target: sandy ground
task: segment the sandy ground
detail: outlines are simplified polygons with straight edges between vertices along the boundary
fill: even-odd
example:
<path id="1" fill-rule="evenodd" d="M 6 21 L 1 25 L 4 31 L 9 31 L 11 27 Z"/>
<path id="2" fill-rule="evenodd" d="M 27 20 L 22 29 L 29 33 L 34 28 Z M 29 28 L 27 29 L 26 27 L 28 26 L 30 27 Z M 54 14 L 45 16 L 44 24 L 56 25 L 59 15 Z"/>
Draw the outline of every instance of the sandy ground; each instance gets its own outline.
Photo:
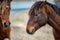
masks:
<path id="1" fill-rule="evenodd" d="M 28 13 L 27 15 L 28 11 L 29 10 L 24 10 L 22 11 L 11 11 L 10 19 L 11 21 L 11 40 L 54 40 L 53 33 L 52 32 L 52 28 L 47 24 L 35 32 L 35 34 L 31 35 L 27 34 L 26 30 L 26 26 L 28 19 Z"/>
<path id="2" fill-rule="evenodd" d="M 31 35 L 27 34 L 25 28 L 21 27 L 14 27 L 12 28 L 11 37 L 12 40 L 54 40 L 53 37 L 52 31 L 50 27 L 47 25 L 45 26 L 37 31 L 36 31 L 34 35 Z M 47 28 L 47 26 L 48 26 L 48 27 Z"/>

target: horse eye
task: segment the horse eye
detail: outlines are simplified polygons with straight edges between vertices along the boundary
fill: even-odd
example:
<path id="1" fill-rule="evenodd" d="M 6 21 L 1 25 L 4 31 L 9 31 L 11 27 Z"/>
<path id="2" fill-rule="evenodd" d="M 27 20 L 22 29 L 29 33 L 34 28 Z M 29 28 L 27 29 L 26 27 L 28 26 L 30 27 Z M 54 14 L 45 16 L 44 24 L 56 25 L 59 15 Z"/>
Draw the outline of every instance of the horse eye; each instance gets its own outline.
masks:
<path id="1" fill-rule="evenodd" d="M 39 16 L 37 14 L 34 16 Z"/>

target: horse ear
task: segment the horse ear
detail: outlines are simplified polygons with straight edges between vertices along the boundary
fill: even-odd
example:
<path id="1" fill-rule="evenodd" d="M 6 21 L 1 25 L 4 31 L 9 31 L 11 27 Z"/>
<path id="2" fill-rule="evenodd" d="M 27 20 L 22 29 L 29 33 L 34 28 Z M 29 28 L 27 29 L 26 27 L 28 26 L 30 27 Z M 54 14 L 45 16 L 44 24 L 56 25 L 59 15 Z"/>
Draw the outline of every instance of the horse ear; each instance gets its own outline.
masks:
<path id="1" fill-rule="evenodd" d="M 47 0 L 44 1 L 47 2 Z"/>
<path id="2" fill-rule="evenodd" d="M 47 4 L 46 3 L 46 2 L 43 1 L 41 5 L 39 6 L 42 7 Z"/>

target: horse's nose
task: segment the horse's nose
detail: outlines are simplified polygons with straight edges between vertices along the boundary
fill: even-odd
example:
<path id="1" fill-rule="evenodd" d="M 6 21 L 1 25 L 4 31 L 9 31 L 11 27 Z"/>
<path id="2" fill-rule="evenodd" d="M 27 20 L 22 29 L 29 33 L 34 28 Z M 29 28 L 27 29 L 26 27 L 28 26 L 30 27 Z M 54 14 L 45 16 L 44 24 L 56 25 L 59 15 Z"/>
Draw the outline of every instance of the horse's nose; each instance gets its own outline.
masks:
<path id="1" fill-rule="evenodd" d="M 4 26 L 5 28 L 10 26 L 11 23 L 9 22 L 4 22 Z"/>
<path id="2" fill-rule="evenodd" d="M 27 29 L 27 33 L 29 34 L 33 34 L 35 31 L 35 29 L 33 28 L 29 29 Z"/>

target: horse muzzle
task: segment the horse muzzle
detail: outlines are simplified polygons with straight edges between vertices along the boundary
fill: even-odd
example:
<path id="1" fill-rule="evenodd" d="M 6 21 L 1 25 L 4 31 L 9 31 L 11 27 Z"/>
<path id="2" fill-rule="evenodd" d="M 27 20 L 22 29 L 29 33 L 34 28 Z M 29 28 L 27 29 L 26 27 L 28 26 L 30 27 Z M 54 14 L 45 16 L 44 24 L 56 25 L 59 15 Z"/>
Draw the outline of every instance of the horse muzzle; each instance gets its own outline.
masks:
<path id="1" fill-rule="evenodd" d="M 4 24 L 3 24 L 5 28 L 9 27 L 11 23 L 9 22 L 4 22 Z"/>
<path id="2" fill-rule="evenodd" d="M 35 30 L 35 28 L 33 27 L 29 27 L 31 28 L 27 28 L 26 30 L 28 34 L 34 34 Z"/>

